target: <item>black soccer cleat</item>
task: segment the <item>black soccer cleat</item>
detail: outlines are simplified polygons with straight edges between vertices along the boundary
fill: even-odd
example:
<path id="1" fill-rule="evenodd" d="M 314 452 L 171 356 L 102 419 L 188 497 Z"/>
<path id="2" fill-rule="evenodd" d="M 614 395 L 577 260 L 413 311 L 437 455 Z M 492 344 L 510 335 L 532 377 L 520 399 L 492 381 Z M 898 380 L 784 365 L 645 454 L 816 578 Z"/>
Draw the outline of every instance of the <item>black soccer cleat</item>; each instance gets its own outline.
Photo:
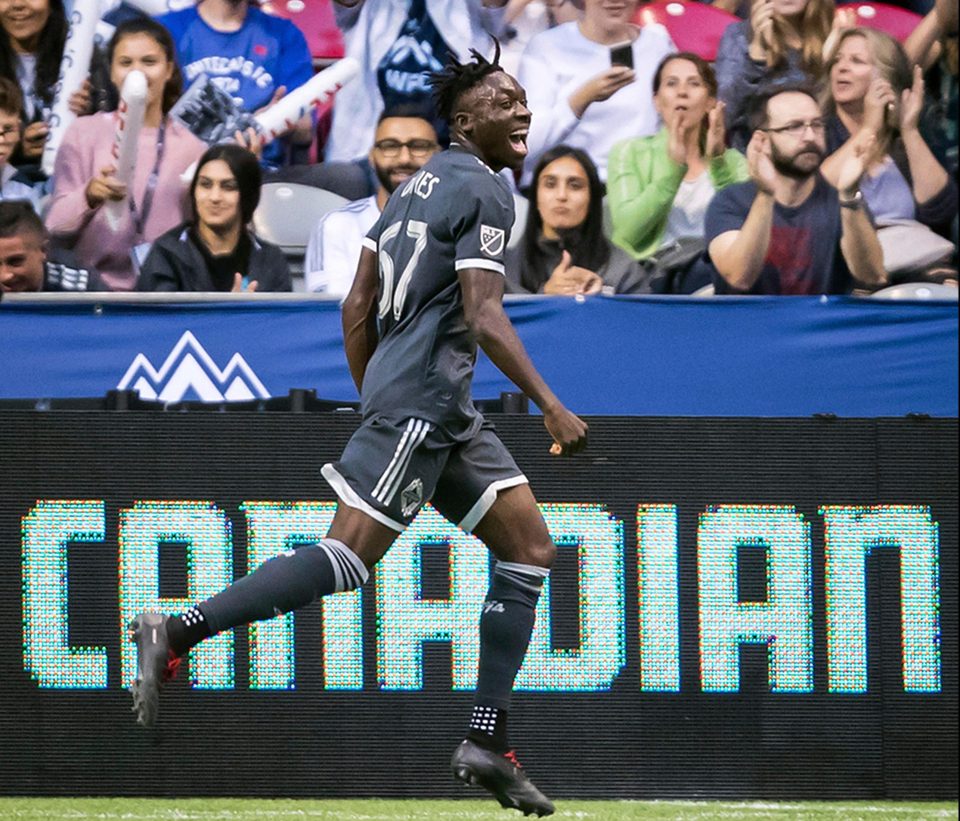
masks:
<path id="1" fill-rule="evenodd" d="M 554 813 L 555 809 L 551 801 L 536 788 L 526 775 L 513 752 L 499 754 L 481 747 L 468 739 L 463 741 L 455 751 L 451 761 L 451 766 L 455 779 L 469 785 L 480 785 L 489 791 L 499 802 L 502 807 L 518 809 L 525 815 L 535 814 L 540 817 Z"/>
<path id="2" fill-rule="evenodd" d="M 130 624 L 130 640 L 138 646 L 138 673 L 137 678 L 130 688 L 133 698 L 132 711 L 136 713 L 138 723 L 145 727 L 152 727 L 156 721 L 159 704 L 159 691 L 163 684 L 175 675 L 180 659 L 174 656 L 171 651 L 166 627 L 169 617 L 154 613 L 140 613 Z"/>

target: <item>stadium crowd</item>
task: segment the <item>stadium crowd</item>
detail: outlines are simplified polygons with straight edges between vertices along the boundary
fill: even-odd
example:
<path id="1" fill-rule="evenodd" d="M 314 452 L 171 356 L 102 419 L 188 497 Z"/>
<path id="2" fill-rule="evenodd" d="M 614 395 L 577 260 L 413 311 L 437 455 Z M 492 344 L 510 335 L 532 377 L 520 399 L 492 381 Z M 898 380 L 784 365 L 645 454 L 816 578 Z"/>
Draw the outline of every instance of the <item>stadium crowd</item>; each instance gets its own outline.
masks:
<path id="1" fill-rule="evenodd" d="M 714 0 L 722 31 L 687 31 L 682 49 L 649 6 L 623 0 L 309 0 L 303 22 L 277 12 L 285 1 L 209 0 L 168 4 L 173 10 L 150 18 L 158 3 L 131 0 L 114 4 L 103 17 L 86 84 L 68 98 L 75 119 L 64 134 L 49 175 L 43 161 L 73 7 L 84 0 L 0 0 L 0 290 L 283 291 L 302 289 L 343 298 L 349 289 L 363 240 L 392 193 L 449 143 L 448 130 L 433 108 L 429 79 L 450 52 L 465 60 L 472 49 L 499 58 L 524 87 L 532 116 L 523 171 L 509 177 L 518 213 L 507 255 L 507 291 L 570 295 L 603 293 L 864 294 L 897 282 L 957 283 L 957 6 L 955 0 L 919 1 L 911 32 L 885 33 L 882 12 L 872 20 L 830 0 Z M 310 54 L 320 19 L 336 20 L 334 36 L 361 72 L 338 92 L 332 106 L 287 124 L 286 132 L 262 147 L 251 120 L 340 54 Z M 305 256 L 282 251 L 253 230 L 262 185 L 269 183 L 325 189 L 343 206 L 313 216 Z M 114 147 L 119 89 L 135 68 L 147 77 L 146 108 L 132 178 L 120 179 Z M 231 126 L 209 122 L 214 108 L 181 104 L 202 94 L 222 102 Z"/>

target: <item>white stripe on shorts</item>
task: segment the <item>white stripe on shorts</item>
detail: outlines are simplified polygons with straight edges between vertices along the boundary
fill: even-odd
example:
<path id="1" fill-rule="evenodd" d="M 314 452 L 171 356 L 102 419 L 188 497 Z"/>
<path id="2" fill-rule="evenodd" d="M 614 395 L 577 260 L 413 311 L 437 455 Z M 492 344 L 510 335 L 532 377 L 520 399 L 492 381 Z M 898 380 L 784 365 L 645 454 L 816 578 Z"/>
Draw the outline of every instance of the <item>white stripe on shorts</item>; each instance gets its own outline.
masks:
<path id="1" fill-rule="evenodd" d="M 372 496 L 384 505 L 389 505 L 398 488 L 403 476 L 415 450 L 423 441 L 430 429 L 429 423 L 423 420 L 412 418 L 408 420 L 405 431 L 398 444 L 393 457 L 375 487 Z"/>

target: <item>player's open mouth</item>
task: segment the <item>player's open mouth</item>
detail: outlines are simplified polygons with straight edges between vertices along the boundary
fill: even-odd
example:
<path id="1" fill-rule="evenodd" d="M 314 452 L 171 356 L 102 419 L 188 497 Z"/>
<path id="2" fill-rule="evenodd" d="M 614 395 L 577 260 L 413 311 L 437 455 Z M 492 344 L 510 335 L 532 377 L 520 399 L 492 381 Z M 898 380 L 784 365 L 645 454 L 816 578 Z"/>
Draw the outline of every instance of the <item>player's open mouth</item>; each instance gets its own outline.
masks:
<path id="1" fill-rule="evenodd" d="M 509 137 L 511 147 L 517 152 L 526 155 L 527 153 L 527 147 L 526 142 L 528 133 L 527 130 L 518 130 L 511 133 Z"/>

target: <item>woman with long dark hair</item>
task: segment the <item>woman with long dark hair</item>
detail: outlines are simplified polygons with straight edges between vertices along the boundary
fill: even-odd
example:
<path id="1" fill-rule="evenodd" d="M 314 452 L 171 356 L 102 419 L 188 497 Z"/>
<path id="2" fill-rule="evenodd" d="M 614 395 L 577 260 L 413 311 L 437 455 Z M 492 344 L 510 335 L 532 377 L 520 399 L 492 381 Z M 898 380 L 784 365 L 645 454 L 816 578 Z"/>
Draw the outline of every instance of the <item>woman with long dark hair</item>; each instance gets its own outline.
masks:
<path id="1" fill-rule="evenodd" d="M 106 47 L 112 85 L 120 90 L 129 71 L 140 70 L 147 78 L 146 112 L 140 134 L 133 180 L 129 188 L 117 178 L 113 149 L 117 116 L 110 112 L 78 118 L 68 129 L 57 155 L 54 173 L 54 189 L 46 223 L 56 243 L 72 248 L 79 264 L 99 270 L 106 285 L 113 290 L 133 290 L 137 276 L 132 255 L 186 218 L 186 185 L 181 176 L 204 153 L 205 144 L 167 114 L 183 88 L 181 77 L 175 58 L 173 44 L 167 29 L 149 18 L 141 17 L 121 23 Z M 125 201 L 127 205 L 116 226 L 108 219 L 103 206 L 109 201 Z"/>
<path id="2" fill-rule="evenodd" d="M 635 265 L 629 256 L 609 242 L 603 232 L 603 186 L 594 163 L 583 150 L 564 145 L 559 145 L 543 153 L 534 170 L 530 193 L 531 200 L 523 238 L 506 256 L 507 288 L 513 292 L 575 295 L 598 293 L 606 286 L 613 291 L 627 274 L 635 271 Z"/>
<path id="3" fill-rule="evenodd" d="M 142 291 L 291 291 L 291 280 L 289 268 L 281 249 L 254 236 L 249 226 L 259 200 L 262 181 L 260 164 L 255 155 L 236 144 L 219 144 L 208 149 L 200 160 L 190 188 L 193 218 L 162 235 L 154 244 L 142 267 L 137 288 Z"/>
<path id="4" fill-rule="evenodd" d="M 21 142 L 11 159 L 12 164 L 35 179 L 44 179 L 39 164 L 48 132 L 46 118 L 52 106 L 62 58 L 69 27 L 63 0 L 0 0 L 0 75 L 19 85 L 23 98 Z M 70 108 L 77 115 L 88 114 L 92 108 L 89 86 L 71 95 Z M 96 67 L 102 68 L 99 61 L 95 59 Z"/>

